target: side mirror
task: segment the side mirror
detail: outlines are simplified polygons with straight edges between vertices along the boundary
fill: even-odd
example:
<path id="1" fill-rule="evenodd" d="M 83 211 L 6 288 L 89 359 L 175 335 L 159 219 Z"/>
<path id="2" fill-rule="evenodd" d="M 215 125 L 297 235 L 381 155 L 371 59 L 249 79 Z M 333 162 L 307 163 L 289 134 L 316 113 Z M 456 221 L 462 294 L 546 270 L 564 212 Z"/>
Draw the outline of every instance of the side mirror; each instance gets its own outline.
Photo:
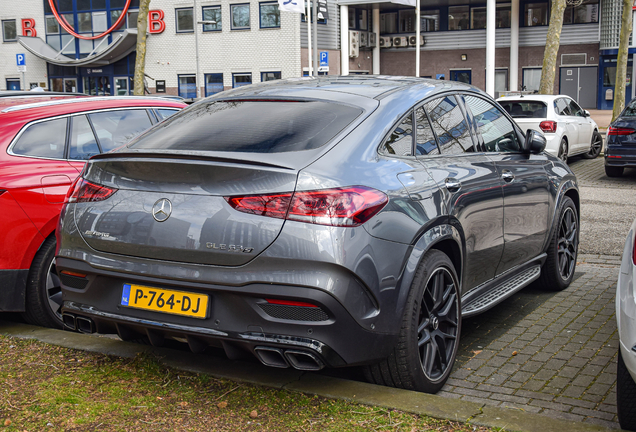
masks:
<path id="1" fill-rule="evenodd" d="M 541 133 L 534 130 L 528 129 L 526 133 L 526 139 L 524 145 L 524 152 L 535 154 L 540 153 L 545 149 L 546 145 L 546 141 L 545 136 Z"/>
<path id="2" fill-rule="evenodd" d="M 591 114 L 588 110 L 584 110 L 584 117 L 590 117 L 591 115 Z"/>

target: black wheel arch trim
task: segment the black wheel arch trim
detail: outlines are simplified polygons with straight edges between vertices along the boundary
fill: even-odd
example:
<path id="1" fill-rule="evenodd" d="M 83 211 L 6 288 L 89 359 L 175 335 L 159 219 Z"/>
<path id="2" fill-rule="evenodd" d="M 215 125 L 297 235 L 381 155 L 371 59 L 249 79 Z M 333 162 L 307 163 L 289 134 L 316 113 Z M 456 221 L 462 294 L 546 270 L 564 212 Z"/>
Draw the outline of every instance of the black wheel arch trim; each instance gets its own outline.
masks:
<path id="1" fill-rule="evenodd" d="M 577 221 L 580 225 L 580 195 L 576 181 L 572 179 L 568 179 L 561 184 L 554 205 L 554 210 L 552 214 L 552 219 L 550 222 L 550 230 L 544 241 L 543 252 L 547 252 L 550 241 L 554 232 L 557 228 L 558 220 L 558 215 L 557 211 L 560 207 L 566 196 L 572 199 L 576 208 L 577 216 Z"/>

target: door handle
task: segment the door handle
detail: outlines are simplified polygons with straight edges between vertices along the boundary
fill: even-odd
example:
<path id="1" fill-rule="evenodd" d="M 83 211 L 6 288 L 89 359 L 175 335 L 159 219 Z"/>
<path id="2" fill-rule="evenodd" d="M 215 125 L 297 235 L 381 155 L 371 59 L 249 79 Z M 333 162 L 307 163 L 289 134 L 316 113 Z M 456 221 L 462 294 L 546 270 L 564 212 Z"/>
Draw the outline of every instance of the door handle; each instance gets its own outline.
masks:
<path id="1" fill-rule="evenodd" d="M 447 190 L 454 193 L 455 192 L 459 191 L 461 188 L 461 184 L 457 179 L 453 178 L 446 178 L 445 181 L 445 186 Z"/>
<path id="2" fill-rule="evenodd" d="M 511 171 L 507 170 L 503 170 L 501 176 L 501 177 L 505 182 L 509 183 L 513 181 L 515 177 L 513 173 Z"/>

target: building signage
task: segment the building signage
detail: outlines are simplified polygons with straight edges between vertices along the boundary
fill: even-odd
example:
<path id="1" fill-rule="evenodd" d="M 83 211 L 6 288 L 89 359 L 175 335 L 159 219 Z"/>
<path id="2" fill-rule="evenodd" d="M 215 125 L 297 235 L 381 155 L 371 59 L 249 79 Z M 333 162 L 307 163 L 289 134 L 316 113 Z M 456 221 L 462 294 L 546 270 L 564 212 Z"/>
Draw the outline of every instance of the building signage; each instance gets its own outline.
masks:
<path id="1" fill-rule="evenodd" d="M 328 55 L 329 53 L 326 51 L 321 51 L 319 54 L 320 59 L 320 63 L 319 66 L 322 67 L 327 67 L 329 66 Z"/>
<path id="2" fill-rule="evenodd" d="M 26 58 L 24 53 L 19 53 L 21 54 L 16 54 L 16 61 L 18 72 L 26 72 Z"/>
<path id="3" fill-rule="evenodd" d="M 22 35 L 24 36 L 33 37 L 37 37 L 37 32 L 35 28 L 35 20 L 31 18 L 26 18 L 21 20 L 22 28 Z"/>
<path id="4" fill-rule="evenodd" d="M 149 11 L 148 15 L 148 19 L 149 27 L 148 32 L 152 34 L 160 34 L 165 30 L 166 26 L 164 19 L 165 16 L 163 10 L 153 10 Z"/>
<path id="5" fill-rule="evenodd" d="M 156 80 L 156 92 L 159 93 L 166 93 L 166 84 L 165 80 Z"/>
<path id="6" fill-rule="evenodd" d="M 329 18 L 327 4 L 327 0 L 318 0 L 317 9 L 317 16 L 319 20 L 326 20 Z"/>

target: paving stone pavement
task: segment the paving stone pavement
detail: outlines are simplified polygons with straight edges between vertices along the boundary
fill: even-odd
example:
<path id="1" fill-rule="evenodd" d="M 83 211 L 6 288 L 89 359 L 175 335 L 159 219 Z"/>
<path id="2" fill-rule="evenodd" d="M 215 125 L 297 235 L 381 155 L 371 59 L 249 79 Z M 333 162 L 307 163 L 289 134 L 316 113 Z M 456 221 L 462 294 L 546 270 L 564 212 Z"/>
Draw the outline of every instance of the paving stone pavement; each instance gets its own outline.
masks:
<path id="1" fill-rule="evenodd" d="M 568 163 L 570 167 L 576 175 L 580 185 L 584 186 L 601 187 L 605 188 L 632 189 L 636 188 L 636 169 L 632 168 L 626 168 L 623 175 L 618 178 L 610 178 L 605 175 L 603 155 L 595 159 L 584 159 L 581 157 L 571 157 Z"/>
<path id="2" fill-rule="evenodd" d="M 438 395 L 446 397 L 542 414 L 555 418 L 593 423 L 610 428 L 617 428 L 615 384 L 618 338 L 614 314 L 615 287 L 620 263 L 619 257 L 592 255 L 582 255 L 579 260 L 574 282 L 563 292 L 551 292 L 534 285 L 527 288 L 486 313 L 463 321 L 460 348 L 456 365 L 447 384 Z"/>

